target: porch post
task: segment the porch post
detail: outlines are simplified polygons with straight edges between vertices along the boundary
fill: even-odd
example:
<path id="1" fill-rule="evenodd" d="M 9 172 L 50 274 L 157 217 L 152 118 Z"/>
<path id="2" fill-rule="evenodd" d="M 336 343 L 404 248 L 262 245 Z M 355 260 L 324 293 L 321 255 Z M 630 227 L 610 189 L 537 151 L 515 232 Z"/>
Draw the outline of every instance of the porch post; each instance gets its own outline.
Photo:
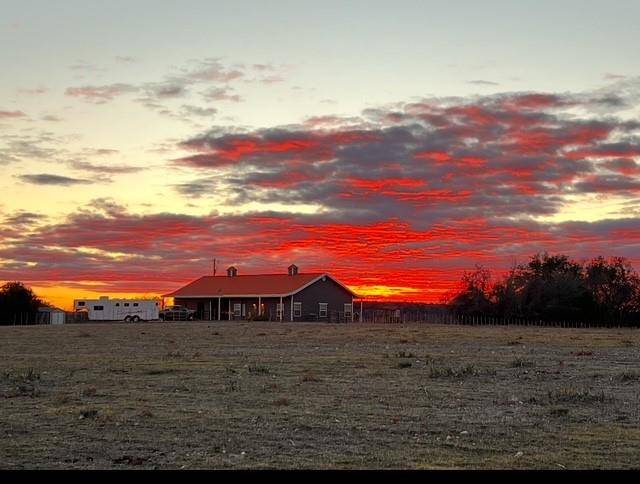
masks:
<path id="1" fill-rule="evenodd" d="M 231 300 L 229 297 L 228 304 L 228 309 L 229 307 L 228 314 L 228 320 L 231 321 Z"/>
<path id="2" fill-rule="evenodd" d="M 218 321 L 221 321 L 221 297 L 218 297 L 218 317 Z"/>
<path id="3" fill-rule="evenodd" d="M 283 299 L 281 295 L 280 298 L 280 322 L 282 322 L 283 318 L 283 309 L 284 311 L 283 303 Z"/>
<path id="4" fill-rule="evenodd" d="M 352 295 L 351 310 L 351 323 L 353 323 L 354 304 L 354 299 Z"/>
<path id="5" fill-rule="evenodd" d="M 294 320 L 294 316 L 293 305 L 294 304 L 293 295 L 291 297 L 291 322 L 295 321 Z"/>
<path id="6" fill-rule="evenodd" d="M 363 320 L 363 302 L 361 297 L 360 304 L 360 321 L 358 322 L 362 322 Z"/>
<path id="7" fill-rule="evenodd" d="M 262 314 L 261 302 L 261 298 L 262 297 L 258 296 L 258 315 L 261 316 Z"/>
<path id="8" fill-rule="evenodd" d="M 210 298 L 209 303 L 209 320 L 211 321 L 213 320 L 212 315 L 212 301 Z"/>

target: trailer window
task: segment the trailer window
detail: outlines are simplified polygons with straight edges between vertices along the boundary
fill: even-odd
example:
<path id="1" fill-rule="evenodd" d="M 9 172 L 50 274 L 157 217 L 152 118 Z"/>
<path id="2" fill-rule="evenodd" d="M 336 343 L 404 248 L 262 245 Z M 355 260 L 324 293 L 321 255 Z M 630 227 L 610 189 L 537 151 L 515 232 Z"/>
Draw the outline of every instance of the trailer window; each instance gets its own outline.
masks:
<path id="1" fill-rule="evenodd" d="M 129 307 L 129 303 L 124 303 L 125 308 L 126 307 Z"/>
<path id="2" fill-rule="evenodd" d="M 319 303 L 319 317 L 327 317 L 327 311 L 328 303 Z"/>
<path id="3" fill-rule="evenodd" d="M 101 311 L 104 310 L 104 306 L 93 306 L 93 310 L 97 311 Z"/>
<path id="4" fill-rule="evenodd" d="M 136 307 L 138 306 L 138 303 L 133 303 L 133 306 Z"/>
<path id="5" fill-rule="evenodd" d="M 85 306 L 85 302 L 83 301 L 78 301 L 77 304 L 77 306 Z"/>
<path id="6" fill-rule="evenodd" d="M 118 307 L 120 306 L 120 303 L 116 303 L 115 306 Z"/>

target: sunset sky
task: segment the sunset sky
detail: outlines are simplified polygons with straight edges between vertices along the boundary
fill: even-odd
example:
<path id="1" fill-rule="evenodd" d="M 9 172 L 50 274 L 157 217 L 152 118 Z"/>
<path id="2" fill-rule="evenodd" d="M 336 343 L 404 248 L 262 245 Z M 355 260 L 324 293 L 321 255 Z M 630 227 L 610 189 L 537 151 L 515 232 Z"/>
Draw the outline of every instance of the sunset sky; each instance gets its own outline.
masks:
<path id="1" fill-rule="evenodd" d="M 51 302 L 68 309 L 73 298 L 106 295 L 158 296 L 210 272 L 214 256 L 223 268 L 235 264 L 241 273 L 284 272 L 291 262 L 304 271 L 326 271 L 365 296 L 437 303 L 477 263 L 499 272 L 539 251 L 561 252 L 581 260 L 597 255 L 627 257 L 640 270 L 640 1 L 278 1 L 270 2 L 156 1 L 0 1 L 0 171 L 0 281 L 22 280 Z"/>

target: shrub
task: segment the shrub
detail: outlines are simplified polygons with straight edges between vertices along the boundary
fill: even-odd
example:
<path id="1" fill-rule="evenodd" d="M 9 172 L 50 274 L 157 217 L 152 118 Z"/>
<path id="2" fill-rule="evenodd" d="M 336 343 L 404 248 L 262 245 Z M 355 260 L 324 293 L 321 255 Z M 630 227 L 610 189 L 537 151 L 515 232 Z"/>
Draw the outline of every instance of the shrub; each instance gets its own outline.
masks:
<path id="1" fill-rule="evenodd" d="M 394 355 L 398 358 L 416 358 L 416 355 L 410 352 L 408 352 L 403 350 L 401 351 L 400 351 Z"/>
<path id="2" fill-rule="evenodd" d="M 593 352 L 591 351 L 582 350 L 574 353 L 573 352 L 571 353 L 575 356 L 593 356 Z"/>
<path id="3" fill-rule="evenodd" d="M 266 374 L 270 373 L 268 367 L 264 366 L 254 365 L 256 366 L 249 366 L 248 369 L 249 373 L 256 374 Z"/>
<path id="4" fill-rule="evenodd" d="M 615 398 L 606 394 L 602 391 L 598 393 L 592 393 L 587 390 L 579 390 L 570 387 L 548 392 L 547 397 L 548 402 L 552 404 L 565 403 L 603 403 L 611 401 Z"/>
<path id="5" fill-rule="evenodd" d="M 625 371 L 617 375 L 616 379 L 622 382 L 629 382 L 636 381 L 640 380 L 640 373 L 636 371 Z"/>
<path id="6" fill-rule="evenodd" d="M 473 364 L 468 364 L 460 368 L 444 367 L 440 368 L 430 364 L 429 371 L 429 378 L 455 378 L 459 379 L 471 376 L 481 376 L 483 375 L 492 376 L 496 374 L 495 370 L 477 370 Z"/>
<path id="7" fill-rule="evenodd" d="M 549 415 L 553 416 L 554 417 L 564 417 L 568 416 L 570 412 L 568 408 L 562 407 L 554 407 L 549 410 Z"/>
<path id="8" fill-rule="evenodd" d="M 85 409 L 80 412 L 80 419 L 95 419 L 98 415 L 98 410 L 92 409 Z"/>
<path id="9" fill-rule="evenodd" d="M 509 366 L 513 368 L 524 368 L 536 366 L 534 361 L 521 358 L 517 358 L 511 361 Z"/>
<path id="10" fill-rule="evenodd" d="M 305 382 L 318 382 L 320 381 L 313 372 L 308 372 L 302 377 L 302 381 Z"/>
<path id="11" fill-rule="evenodd" d="M 90 387 L 85 389 L 81 392 L 82 396 L 88 397 L 92 397 L 96 395 L 97 393 L 97 391 L 95 387 Z"/>

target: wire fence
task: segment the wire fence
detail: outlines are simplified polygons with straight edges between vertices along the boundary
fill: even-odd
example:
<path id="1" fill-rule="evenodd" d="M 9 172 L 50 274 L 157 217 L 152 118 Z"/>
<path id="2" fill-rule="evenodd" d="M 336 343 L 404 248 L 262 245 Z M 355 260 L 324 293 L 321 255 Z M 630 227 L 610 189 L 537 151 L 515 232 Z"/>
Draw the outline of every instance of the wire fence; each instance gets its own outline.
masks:
<path id="1" fill-rule="evenodd" d="M 459 315 L 449 312 L 438 312 L 414 310 L 388 309 L 365 309 L 360 319 L 357 314 L 354 320 L 364 323 L 384 323 L 393 324 L 416 323 L 478 326 L 528 326 L 570 328 L 607 328 L 640 327 L 640 320 L 595 320 L 589 321 L 567 320 L 549 320 L 506 317 Z"/>
<path id="2" fill-rule="evenodd" d="M 352 316 L 348 313 L 333 311 L 328 312 L 327 316 L 321 318 L 314 315 L 310 315 L 302 320 L 331 323 L 396 324 L 410 324 L 414 323 L 456 325 L 483 326 L 525 326 L 571 328 L 640 328 L 640 319 L 579 321 L 575 320 L 548 320 L 486 316 L 457 315 L 450 312 L 440 312 L 417 310 L 387 309 L 364 309 L 362 313 L 355 311 Z M 40 312 L 36 313 L 13 313 L 0 316 L 0 325 L 33 325 L 66 324 L 89 322 L 87 312 Z M 268 318 L 276 323 L 279 318 Z M 284 317 L 282 322 L 289 322 L 289 318 Z"/>
<path id="3" fill-rule="evenodd" d="M 23 312 L 0 315 L 0 325 L 12 325 L 14 326 L 27 325 L 67 324 L 85 322 L 89 321 L 86 312 L 82 312 L 42 311 L 35 313 Z"/>

